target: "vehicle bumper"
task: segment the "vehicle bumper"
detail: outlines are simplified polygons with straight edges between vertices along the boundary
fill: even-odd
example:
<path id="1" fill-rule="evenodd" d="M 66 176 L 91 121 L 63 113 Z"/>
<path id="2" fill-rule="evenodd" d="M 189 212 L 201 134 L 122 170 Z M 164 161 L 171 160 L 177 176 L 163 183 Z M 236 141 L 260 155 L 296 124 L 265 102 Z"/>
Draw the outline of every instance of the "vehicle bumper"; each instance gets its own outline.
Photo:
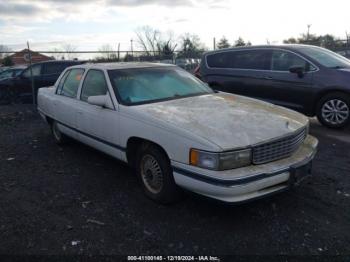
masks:
<path id="1" fill-rule="evenodd" d="M 213 171 L 204 169 L 173 161 L 172 163 L 174 178 L 177 185 L 186 189 L 208 197 L 227 202 L 242 202 L 286 190 L 292 186 L 300 184 L 304 179 L 311 175 L 312 162 L 317 150 L 318 142 L 316 138 L 308 135 L 304 142 L 294 154 L 287 158 L 272 162 L 260 165 L 253 165 L 232 170 L 218 171 Z"/>

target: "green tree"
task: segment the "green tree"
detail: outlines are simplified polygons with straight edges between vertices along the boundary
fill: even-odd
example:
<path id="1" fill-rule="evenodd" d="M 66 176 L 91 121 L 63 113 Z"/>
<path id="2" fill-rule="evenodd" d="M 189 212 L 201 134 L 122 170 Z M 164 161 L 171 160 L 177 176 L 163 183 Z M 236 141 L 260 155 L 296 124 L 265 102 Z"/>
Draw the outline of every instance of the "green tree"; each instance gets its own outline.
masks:
<path id="1" fill-rule="evenodd" d="M 251 42 L 249 40 L 247 43 L 243 40 L 244 39 L 240 37 L 235 41 L 234 46 L 238 47 L 241 46 L 251 46 Z"/>
<path id="2" fill-rule="evenodd" d="M 3 66 L 13 66 L 14 64 L 11 58 L 12 57 L 6 56 L 3 60 L 2 62 Z"/>
<path id="3" fill-rule="evenodd" d="M 186 33 L 180 37 L 180 51 L 178 55 L 180 57 L 186 57 L 190 58 L 200 57 L 205 50 L 205 46 L 204 45 L 201 41 L 198 35 Z"/>
<path id="4" fill-rule="evenodd" d="M 231 46 L 229 42 L 224 35 L 219 41 L 217 45 L 218 50 L 219 49 L 228 48 Z"/>

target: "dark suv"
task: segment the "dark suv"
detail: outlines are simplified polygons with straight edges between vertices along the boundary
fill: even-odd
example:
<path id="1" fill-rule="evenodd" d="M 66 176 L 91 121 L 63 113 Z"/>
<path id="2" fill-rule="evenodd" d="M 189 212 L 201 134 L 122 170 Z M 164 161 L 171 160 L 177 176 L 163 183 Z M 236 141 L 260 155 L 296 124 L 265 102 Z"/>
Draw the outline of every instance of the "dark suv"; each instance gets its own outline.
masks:
<path id="1" fill-rule="evenodd" d="M 290 45 L 270 46 L 256 46 L 225 49 L 209 52 L 204 54 L 199 70 L 198 75 L 214 89 L 221 91 L 248 96 L 264 100 L 296 110 L 310 116 L 317 116 L 320 122 L 326 126 L 334 128 L 345 127 L 350 121 L 350 60 L 326 49 L 314 46 L 300 45 Z"/>
<path id="2" fill-rule="evenodd" d="M 24 70 L 21 74 L 16 77 L 7 79 L 0 81 L 0 103 L 23 102 L 27 102 L 32 101 L 32 89 L 31 74 L 30 70 L 32 70 L 33 80 L 35 92 L 35 97 L 39 88 L 54 85 L 59 76 L 64 69 L 70 66 L 76 65 L 84 63 L 84 61 L 66 60 L 59 61 L 51 61 L 36 63 Z"/>

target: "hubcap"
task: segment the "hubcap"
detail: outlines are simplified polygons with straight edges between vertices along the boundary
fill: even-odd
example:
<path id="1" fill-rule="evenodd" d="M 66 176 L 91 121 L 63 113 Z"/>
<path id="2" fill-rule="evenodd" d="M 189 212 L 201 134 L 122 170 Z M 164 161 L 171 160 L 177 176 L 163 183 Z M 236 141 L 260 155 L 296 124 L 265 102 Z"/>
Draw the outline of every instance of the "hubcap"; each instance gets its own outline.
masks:
<path id="1" fill-rule="evenodd" d="M 148 190 L 154 194 L 156 194 L 160 192 L 163 186 L 163 176 L 162 171 L 157 161 L 153 156 L 149 155 L 144 155 L 141 161 L 141 176 L 144 184 Z"/>
<path id="2" fill-rule="evenodd" d="M 338 124 L 342 124 L 348 119 L 349 115 L 349 108 L 347 104 L 343 101 L 338 99 L 333 99 L 324 103 L 321 110 L 323 119 L 327 122 L 333 124 L 337 125 Z"/>

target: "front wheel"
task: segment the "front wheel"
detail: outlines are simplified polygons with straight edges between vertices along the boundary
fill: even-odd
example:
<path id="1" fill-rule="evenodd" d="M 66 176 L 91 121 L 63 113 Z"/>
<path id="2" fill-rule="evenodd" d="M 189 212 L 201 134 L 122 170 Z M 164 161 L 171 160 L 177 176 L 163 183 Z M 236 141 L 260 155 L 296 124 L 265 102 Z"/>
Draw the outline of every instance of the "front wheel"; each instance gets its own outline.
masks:
<path id="1" fill-rule="evenodd" d="M 138 153 L 137 168 L 136 168 L 138 177 L 142 185 L 145 194 L 150 198 L 155 201 L 163 204 L 167 204 L 175 202 L 180 198 L 181 194 L 180 190 L 175 183 L 173 176 L 173 172 L 168 158 L 164 152 L 158 147 L 154 145 L 150 144 L 141 148 Z"/>
<path id="2" fill-rule="evenodd" d="M 319 101 L 317 108 L 317 117 L 320 122 L 324 125 L 331 128 L 342 128 L 346 126 L 350 121 L 350 96 L 346 94 L 335 92 L 337 93 L 332 93 L 325 96 Z"/>

